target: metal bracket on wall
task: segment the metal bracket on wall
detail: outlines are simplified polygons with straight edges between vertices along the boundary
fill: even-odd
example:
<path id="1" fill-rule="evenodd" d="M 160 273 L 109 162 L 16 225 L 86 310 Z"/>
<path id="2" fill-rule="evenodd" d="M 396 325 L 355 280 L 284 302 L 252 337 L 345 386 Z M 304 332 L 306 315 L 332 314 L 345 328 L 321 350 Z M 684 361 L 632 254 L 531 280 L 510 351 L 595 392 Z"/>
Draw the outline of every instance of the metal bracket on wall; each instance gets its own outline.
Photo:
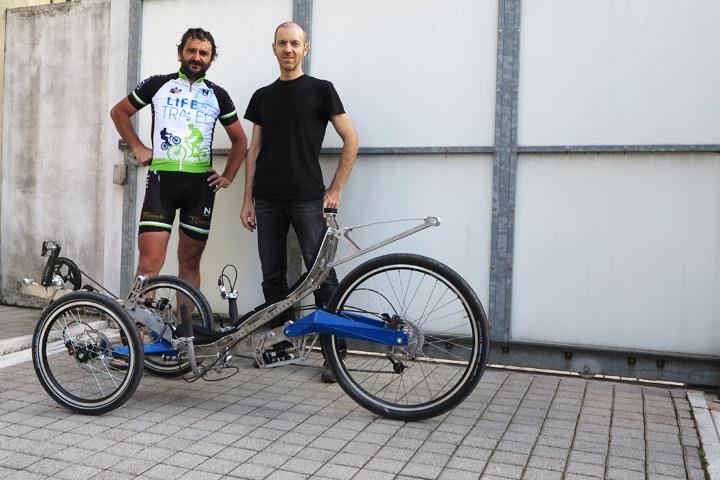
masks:
<path id="1" fill-rule="evenodd" d="M 491 323 L 491 340 L 508 340 L 510 336 L 511 314 L 515 195 L 517 170 L 518 95 L 519 75 L 519 50 L 521 7 L 521 0 L 498 0 L 498 31 L 497 54 L 495 135 L 495 152 L 493 172 L 491 247 L 489 294 L 489 316 Z"/>
<path id="2" fill-rule="evenodd" d="M 428 146 L 424 147 L 361 147 L 358 152 L 358 155 L 401 155 L 424 154 L 463 154 L 480 153 L 487 154 L 495 152 L 495 147 L 491 146 L 439 146 L 435 147 Z M 323 148 L 320 155 L 337 155 L 341 153 L 341 148 Z"/>
<path id="3" fill-rule="evenodd" d="M 575 373 L 585 378 L 592 378 L 598 375 L 618 377 L 625 379 L 646 379 L 681 383 L 700 386 L 720 386 L 720 357 L 682 355 L 666 352 L 639 351 L 569 345 L 557 345 L 553 344 L 509 341 L 509 342 L 492 342 L 488 363 L 506 366 L 528 367 Z"/>
<path id="4" fill-rule="evenodd" d="M 698 153 L 704 152 L 715 153 L 720 153 L 720 144 L 698 144 L 694 145 L 686 144 L 660 144 L 652 145 L 577 145 L 555 146 L 517 146 L 517 153 L 671 153 L 675 152 Z"/>
<path id="5" fill-rule="evenodd" d="M 130 290 L 135 272 L 135 253 L 136 231 L 135 226 L 137 187 L 137 169 L 133 166 L 129 166 L 126 170 L 126 177 L 123 189 L 122 233 L 121 248 L 120 290 L 121 294 Z M 142 26 L 142 0 L 129 0 L 128 5 L 129 20 L 128 45 L 127 83 L 127 90 L 133 89 L 139 81 L 140 69 L 141 36 Z M 125 165 L 131 165 L 137 165 L 129 151 L 125 149 Z M 132 119 L 134 128 L 137 128 L 137 117 Z M 123 148 L 122 142 L 118 147 Z"/>
<path id="6" fill-rule="evenodd" d="M 293 0 L 293 21 L 301 25 L 305 29 L 307 36 L 307 40 L 310 44 L 312 33 L 312 22 L 313 0 Z M 311 56 L 312 52 L 309 50 L 303 61 L 303 71 L 309 75 L 311 71 Z"/>
<path id="7" fill-rule="evenodd" d="M 495 147 L 491 146 L 439 146 L 437 147 L 359 147 L 358 155 L 362 156 L 383 155 L 405 155 L 428 154 L 491 154 L 495 152 Z M 320 155 L 339 155 L 342 149 L 331 147 L 321 149 Z M 213 155 L 227 156 L 230 150 L 227 148 L 212 149 Z M 121 141 L 119 147 L 122 149 L 127 148 L 127 145 Z"/>

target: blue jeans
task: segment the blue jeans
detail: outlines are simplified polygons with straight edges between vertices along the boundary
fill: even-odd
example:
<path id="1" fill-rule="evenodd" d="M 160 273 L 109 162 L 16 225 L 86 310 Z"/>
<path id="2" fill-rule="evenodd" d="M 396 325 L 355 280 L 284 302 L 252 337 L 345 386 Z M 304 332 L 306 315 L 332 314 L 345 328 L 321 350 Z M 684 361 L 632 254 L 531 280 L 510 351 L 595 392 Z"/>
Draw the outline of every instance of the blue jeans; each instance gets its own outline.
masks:
<path id="1" fill-rule="evenodd" d="M 287 272 L 287 235 L 291 224 L 298 238 L 305 266 L 310 270 L 326 228 L 323 212 L 322 200 L 272 200 L 261 198 L 255 198 L 255 210 L 257 225 L 258 248 L 263 278 L 262 287 L 266 302 L 275 302 L 283 299 L 288 295 Z M 338 284 L 336 273 L 333 269 L 318 290 L 314 293 L 316 306 L 320 308 L 326 305 Z M 268 326 L 278 326 L 291 317 L 291 313 L 275 322 L 270 322 Z"/>

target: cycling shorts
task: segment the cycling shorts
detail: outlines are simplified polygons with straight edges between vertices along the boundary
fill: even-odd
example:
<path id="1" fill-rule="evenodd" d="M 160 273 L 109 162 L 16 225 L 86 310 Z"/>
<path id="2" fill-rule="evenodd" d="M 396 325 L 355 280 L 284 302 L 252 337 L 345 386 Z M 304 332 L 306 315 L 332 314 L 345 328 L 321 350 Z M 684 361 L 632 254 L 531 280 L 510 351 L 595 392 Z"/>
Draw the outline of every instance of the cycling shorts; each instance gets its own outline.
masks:
<path id="1" fill-rule="evenodd" d="M 145 196 L 139 223 L 139 233 L 158 231 L 171 231 L 177 209 L 180 210 L 179 224 L 182 231 L 195 240 L 207 240 L 209 232 L 215 195 L 214 189 L 207 183 L 208 173 L 199 173 L 156 171 L 150 170 L 147 175 Z"/>

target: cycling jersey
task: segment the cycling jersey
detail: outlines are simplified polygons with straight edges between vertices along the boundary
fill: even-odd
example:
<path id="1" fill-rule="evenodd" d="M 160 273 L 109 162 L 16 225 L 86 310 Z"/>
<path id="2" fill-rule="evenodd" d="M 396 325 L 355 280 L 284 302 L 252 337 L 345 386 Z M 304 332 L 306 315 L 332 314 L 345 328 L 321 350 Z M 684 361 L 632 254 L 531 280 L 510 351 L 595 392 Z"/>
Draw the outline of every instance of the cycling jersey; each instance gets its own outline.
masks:
<path id="1" fill-rule="evenodd" d="M 128 96 L 128 101 L 139 110 L 150 103 L 152 110 L 152 142 L 153 158 L 150 166 L 151 170 L 203 173 L 208 171 L 212 164 L 211 149 L 216 119 L 226 126 L 239 120 L 234 105 L 227 92 L 219 86 L 202 77 L 191 84 L 182 71 L 172 74 L 152 76 L 142 81 Z"/>

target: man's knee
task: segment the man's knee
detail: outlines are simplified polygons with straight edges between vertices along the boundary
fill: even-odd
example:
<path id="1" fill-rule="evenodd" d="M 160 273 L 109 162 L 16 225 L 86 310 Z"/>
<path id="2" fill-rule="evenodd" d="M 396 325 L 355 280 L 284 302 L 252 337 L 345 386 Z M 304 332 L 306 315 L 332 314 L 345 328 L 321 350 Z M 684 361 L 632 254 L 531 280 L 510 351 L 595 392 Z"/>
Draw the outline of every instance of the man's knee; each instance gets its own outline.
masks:
<path id="1" fill-rule="evenodd" d="M 202 255 L 202 250 L 199 251 L 195 250 L 188 251 L 187 249 L 178 249 L 178 260 L 180 269 L 187 270 L 198 270 L 200 266 L 200 263 Z"/>
<path id="2" fill-rule="evenodd" d="M 149 252 L 143 253 L 141 252 L 138 263 L 138 274 L 157 275 L 164 263 L 164 253 L 160 254 L 159 252 Z"/>
<path id="3" fill-rule="evenodd" d="M 201 258 L 206 244 L 206 236 L 199 240 L 190 236 L 185 232 L 181 230 L 178 247 L 178 261 L 180 269 L 194 271 L 199 270 Z"/>

